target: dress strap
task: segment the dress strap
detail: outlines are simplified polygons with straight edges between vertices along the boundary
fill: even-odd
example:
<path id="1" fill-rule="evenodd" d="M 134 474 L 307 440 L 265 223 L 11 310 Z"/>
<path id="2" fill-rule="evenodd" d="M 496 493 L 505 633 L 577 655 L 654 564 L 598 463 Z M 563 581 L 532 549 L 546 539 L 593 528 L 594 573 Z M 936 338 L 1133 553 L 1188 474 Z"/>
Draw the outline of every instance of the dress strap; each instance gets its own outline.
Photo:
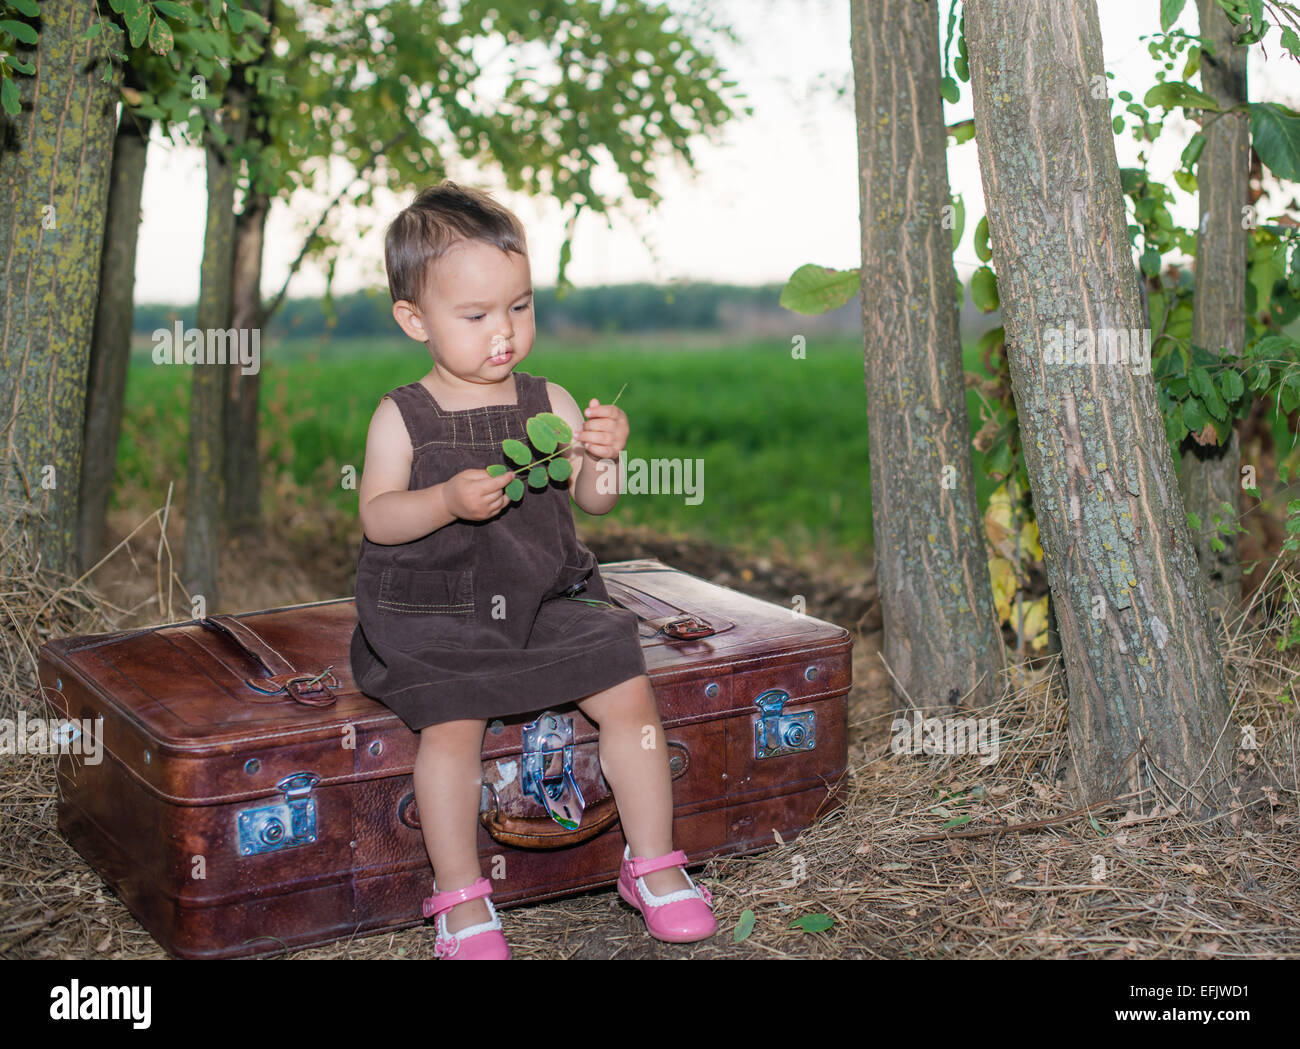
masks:
<path id="1" fill-rule="evenodd" d="M 539 413 L 551 410 L 547 390 L 548 380 L 543 376 L 532 375 L 528 373 L 516 372 L 520 382 L 520 401 L 521 413 L 524 420 Z"/>
<path id="2" fill-rule="evenodd" d="M 383 396 L 391 398 L 397 405 L 407 430 L 413 450 L 428 444 L 436 438 L 436 432 L 440 424 L 440 419 L 428 394 L 417 381 L 395 388 Z"/>

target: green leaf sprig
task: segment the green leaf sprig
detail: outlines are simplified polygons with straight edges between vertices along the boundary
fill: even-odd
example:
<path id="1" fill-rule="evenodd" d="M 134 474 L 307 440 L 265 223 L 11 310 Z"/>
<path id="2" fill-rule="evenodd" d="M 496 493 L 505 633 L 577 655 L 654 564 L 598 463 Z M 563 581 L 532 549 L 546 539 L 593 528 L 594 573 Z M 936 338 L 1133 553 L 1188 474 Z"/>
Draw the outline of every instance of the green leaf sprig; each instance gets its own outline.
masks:
<path id="1" fill-rule="evenodd" d="M 502 442 L 502 449 L 505 456 L 519 467 L 516 472 L 527 470 L 527 485 L 536 489 L 543 489 L 551 480 L 564 482 L 572 475 L 572 465 L 567 459 L 554 457 L 564 452 L 574 436 L 571 428 L 560 415 L 550 412 L 543 412 L 526 419 L 525 430 L 529 441 L 543 457 L 533 460 L 533 453 L 525 443 L 516 439 L 507 439 Z M 513 501 L 520 501 L 525 491 L 525 482 L 516 476 L 505 488 L 506 495 Z M 500 476 L 508 472 L 509 468 L 503 464 L 492 464 L 485 468 L 490 476 Z M 610 405 L 615 405 L 626 388 L 626 382 Z"/>

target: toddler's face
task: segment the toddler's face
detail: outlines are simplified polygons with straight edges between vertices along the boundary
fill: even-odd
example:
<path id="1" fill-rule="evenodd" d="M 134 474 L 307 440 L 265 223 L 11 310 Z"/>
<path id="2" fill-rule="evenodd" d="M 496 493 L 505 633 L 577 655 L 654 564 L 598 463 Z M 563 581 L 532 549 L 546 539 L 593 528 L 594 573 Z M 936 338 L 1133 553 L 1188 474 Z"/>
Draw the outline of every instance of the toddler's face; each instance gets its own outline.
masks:
<path id="1" fill-rule="evenodd" d="M 535 337 L 530 264 L 527 257 L 480 241 L 466 240 L 454 246 L 434 263 L 422 302 L 417 307 L 420 330 L 439 364 L 447 371 L 469 381 L 500 382 L 530 353 Z M 420 337 L 404 324 L 409 334 Z"/>

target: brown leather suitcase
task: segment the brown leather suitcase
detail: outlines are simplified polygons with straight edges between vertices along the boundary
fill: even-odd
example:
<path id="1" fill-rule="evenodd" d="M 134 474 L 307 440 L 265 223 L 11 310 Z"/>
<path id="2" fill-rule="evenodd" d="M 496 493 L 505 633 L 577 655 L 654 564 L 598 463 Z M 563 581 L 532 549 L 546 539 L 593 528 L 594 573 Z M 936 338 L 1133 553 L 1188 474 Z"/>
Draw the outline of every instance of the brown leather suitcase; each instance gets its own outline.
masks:
<path id="1" fill-rule="evenodd" d="M 193 621 L 135 632 L 57 639 L 41 647 L 39 673 L 43 692 L 60 714 L 100 734 L 104 753 L 96 765 L 69 753 L 59 758 L 59 829 L 166 951 L 187 958 L 262 955 L 420 923 L 433 876 L 420 832 L 411 774 L 418 737 L 385 707 L 357 692 L 349 672 L 348 646 L 355 622 L 354 601 L 345 599 Z M 686 851 L 693 867 L 716 855 L 759 851 L 773 844 L 773 829 L 787 839 L 842 802 L 846 761 L 846 699 L 851 677 L 851 637 L 846 630 L 680 572 L 652 559 L 600 565 L 612 598 L 638 614 L 649 673 L 663 721 L 674 779 L 674 845 Z M 615 884 L 624 846 L 612 797 L 600 775 L 595 727 L 571 703 L 555 711 L 492 722 L 485 737 L 479 856 L 501 908 Z M 580 813 L 576 830 L 557 822 Z"/>

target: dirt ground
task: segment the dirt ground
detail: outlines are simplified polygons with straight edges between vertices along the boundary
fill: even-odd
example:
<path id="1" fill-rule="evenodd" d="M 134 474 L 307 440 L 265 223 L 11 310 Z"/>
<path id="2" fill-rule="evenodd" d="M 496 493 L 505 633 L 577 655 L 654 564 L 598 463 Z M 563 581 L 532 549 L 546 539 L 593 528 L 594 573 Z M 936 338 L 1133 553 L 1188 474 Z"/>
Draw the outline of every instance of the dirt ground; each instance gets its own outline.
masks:
<path id="1" fill-rule="evenodd" d="M 640 917 L 611 890 L 501 911 L 506 934 L 516 958 L 841 958 L 1300 957 L 1300 850 L 1295 711 L 1272 707 L 1260 714 L 1261 749 L 1242 758 L 1271 784 L 1229 834 L 1211 840 L 1197 834 L 1177 809 L 1135 798 L 1080 816 L 1064 785 L 1066 705 L 1058 673 L 1029 674 L 998 710 L 1008 743 L 998 763 L 987 767 L 975 757 L 892 755 L 887 745 L 892 714 L 879 650 L 881 618 L 872 570 L 850 559 L 785 559 L 746 555 L 696 540 L 610 526 L 582 535 L 602 563 L 651 556 L 695 575 L 788 606 L 791 594 L 805 595 L 808 614 L 844 626 L 854 634 L 853 685 L 849 695 L 849 794 L 845 804 L 790 841 L 776 840 L 764 854 L 713 860 L 691 874 L 713 891 L 720 932 L 704 943 L 670 946 L 650 938 Z M 166 956 L 55 829 L 56 796 L 47 759 L 0 758 L 0 958 L 157 958 Z M 269 541 L 241 546 L 223 562 L 222 611 L 239 611 L 333 598 L 350 594 L 359 538 L 348 523 L 302 512 L 278 522 Z M 178 592 L 170 616 L 159 615 L 156 594 L 157 527 L 142 532 L 94 574 L 95 586 L 121 611 L 114 628 L 190 616 Z M 425 926 L 292 952 L 292 958 L 433 958 L 432 926 Z M 964 815 L 970 839 L 923 840 L 951 823 L 955 814 Z M 113 520 L 119 539 L 141 520 L 123 514 Z M 819 915 L 825 928 L 805 931 L 794 922 Z M 735 930 L 751 916 L 754 929 L 739 941 Z M 175 521 L 167 529 L 173 551 L 179 549 Z M 1034 833 L 1009 833 L 1006 828 L 1033 823 Z"/>

